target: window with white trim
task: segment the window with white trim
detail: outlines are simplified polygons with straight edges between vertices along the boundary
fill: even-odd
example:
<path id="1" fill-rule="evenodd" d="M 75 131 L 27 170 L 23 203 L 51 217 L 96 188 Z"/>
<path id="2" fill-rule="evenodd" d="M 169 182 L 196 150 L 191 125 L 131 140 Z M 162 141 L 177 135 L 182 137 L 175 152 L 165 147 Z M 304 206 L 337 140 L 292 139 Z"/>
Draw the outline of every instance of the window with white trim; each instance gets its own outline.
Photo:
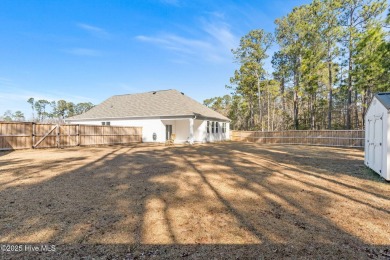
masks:
<path id="1" fill-rule="evenodd" d="M 215 133 L 215 122 L 212 122 L 211 125 L 212 129 L 212 133 Z"/>
<path id="2" fill-rule="evenodd" d="M 207 121 L 207 133 L 210 133 L 210 121 Z"/>
<path id="3" fill-rule="evenodd" d="M 219 122 L 215 122 L 216 124 L 216 133 L 220 132 L 219 131 Z"/>
<path id="4" fill-rule="evenodd" d="M 226 123 L 222 123 L 222 133 L 226 133 Z"/>

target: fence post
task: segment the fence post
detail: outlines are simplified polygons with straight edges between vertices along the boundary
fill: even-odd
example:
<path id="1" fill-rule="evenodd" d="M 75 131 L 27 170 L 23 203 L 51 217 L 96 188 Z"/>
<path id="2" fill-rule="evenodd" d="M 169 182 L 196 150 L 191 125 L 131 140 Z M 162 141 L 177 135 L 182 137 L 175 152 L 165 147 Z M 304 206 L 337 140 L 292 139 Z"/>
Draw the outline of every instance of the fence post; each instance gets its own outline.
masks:
<path id="1" fill-rule="evenodd" d="M 80 146 L 80 124 L 78 124 L 76 128 L 77 130 L 76 145 L 79 146 Z"/>
<path id="2" fill-rule="evenodd" d="M 60 128 L 58 123 L 56 126 L 56 144 L 57 148 L 60 148 Z"/>
<path id="3" fill-rule="evenodd" d="M 34 149 L 35 142 L 36 140 L 35 135 L 36 137 L 36 125 L 33 121 L 32 124 L 32 149 Z"/>

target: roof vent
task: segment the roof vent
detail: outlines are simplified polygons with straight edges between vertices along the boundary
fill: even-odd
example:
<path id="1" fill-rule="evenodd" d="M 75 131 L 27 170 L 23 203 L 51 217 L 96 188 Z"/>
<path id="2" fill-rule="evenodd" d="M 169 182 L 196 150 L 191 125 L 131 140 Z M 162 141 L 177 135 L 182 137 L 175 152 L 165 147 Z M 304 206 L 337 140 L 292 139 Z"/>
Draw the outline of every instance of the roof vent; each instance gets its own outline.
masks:
<path id="1" fill-rule="evenodd" d="M 183 92 L 179 92 L 183 95 L 185 94 Z"/>
<path id="2" fill-rule="evenodd" d="M 156 94 L 156 91 L 154 91 L 153 94 Z"/>

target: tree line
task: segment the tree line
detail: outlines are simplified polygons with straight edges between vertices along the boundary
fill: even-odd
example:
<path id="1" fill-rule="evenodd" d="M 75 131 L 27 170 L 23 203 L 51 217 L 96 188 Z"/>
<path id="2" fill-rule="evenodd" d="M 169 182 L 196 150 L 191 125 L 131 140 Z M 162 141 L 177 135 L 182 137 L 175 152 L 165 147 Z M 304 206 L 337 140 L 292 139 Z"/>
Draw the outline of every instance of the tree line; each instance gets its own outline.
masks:
<path id="1" fill-rule="evenodd" d="M 276 29 L 273 34 L 260 29 L 253 30 L 241 38 L 238 48 L 232 50 L 235 60 L 240 65 L 230 80 L 230 85 L 226 86 L 233 94 L 204 100 L 205 105 L 229 117 L 232 121 L 232 129 L 238 129 L 268 131 L 295 129 L 364 129 L 364 117 L 374 93 L 390 91 L 390 43 L 389 39 L 390 9 L 385 16 L 388 1 L 382 0 L 314 0 L 312 3 L 294 8 L 289 14 L 276 20 Z M 270 48 L 276 44 L 280 49 L 272 54 L 272 62 L 273 72 L 266 71 L 264 67 Z"/>
<path id="2" fill-rule="evenodd" d="M 82 102 L 77 104 L 63 100 L 54 101 L 50 101 L 43 99 L 36 100 L 31 97 L 26 101 L 30 104 L 32 112 L 32 116 L 29 121 L 37 122 L 54 123 L 60 123 L 64 122 L 64 119 L 70 117 L 81 114 L 91 109 L 94 105 L 90 102 Z M 21 111 L 17 111 L 13 113 L 11 110 L 7 110 L 1 118 L 0 116 L 0 121 L 26 121 L 25 115 Z"/>
<path id="3" fill-rule="evenodd" d="M 25 121 L 25 117 L 23 113 L 22 112 L 18 110 L 18 111 L 13 112 L 10 110 L 8 110 L 4 112 L 3 116 L 0 116 L 0 121 L 4 121 L 8 122 L 13 121 L 22 122 L 20 121 Z"/>
<path id="4" fill-rule="evenodd" d="M 32 113 L 32 117 L 34 121 L 43 122 L 54 122 L 52 121 L 62 122 L 66 118 L 81 114 L 91 109 L 94 105 L 90 102 L 85 102 L 74 104 L 73 102 L 69 102 L 64 100 L 52 101 L 50 102 L 46 100 L 35 100 L 34 98 L 30 98 L 26 101 L 31 105 Z"/>

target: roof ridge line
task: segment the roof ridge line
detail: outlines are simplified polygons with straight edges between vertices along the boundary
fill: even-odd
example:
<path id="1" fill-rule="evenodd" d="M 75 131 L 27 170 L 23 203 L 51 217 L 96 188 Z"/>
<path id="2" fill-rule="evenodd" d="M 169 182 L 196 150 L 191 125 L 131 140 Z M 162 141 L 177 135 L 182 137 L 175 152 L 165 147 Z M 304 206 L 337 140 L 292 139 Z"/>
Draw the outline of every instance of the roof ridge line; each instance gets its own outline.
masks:
<path id="1" fill-rule="evenodd" d="M 120 94 L 111 96 L 111 97 L 118 96 L 134 95 L 144 94 L 156 92 L 161 92 L 174 90 L 179 92 L 178 90 L 174 89 L 167 89 L 163 90 L 158 90 L 143 92 L 136 93 Z"/>

